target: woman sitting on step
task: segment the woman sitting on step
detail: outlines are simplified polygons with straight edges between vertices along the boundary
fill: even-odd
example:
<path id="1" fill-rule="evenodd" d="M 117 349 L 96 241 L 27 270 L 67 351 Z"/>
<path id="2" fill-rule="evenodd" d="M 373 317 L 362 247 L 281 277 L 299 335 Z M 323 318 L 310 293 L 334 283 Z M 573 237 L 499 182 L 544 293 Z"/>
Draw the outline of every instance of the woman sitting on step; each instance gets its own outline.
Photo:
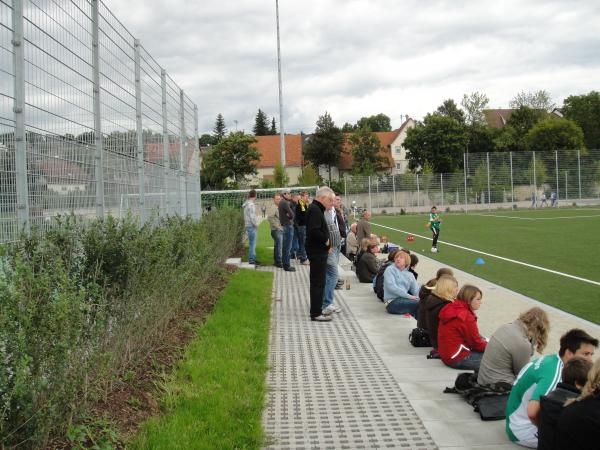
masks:
<path id="1" fill-rule="evenodd" d="M 419 290 L 418 285 L 413 275 L 409 272 L 410 262 L 410 255 L 403 251 L 398 251 L 394 258 L 394 263 L 387 268 L 384 273 L 384 302 L 387 312 L 391 314 L 409 314 L 417 319 L 417 311 L 419 300 L 417 295 Z"/>

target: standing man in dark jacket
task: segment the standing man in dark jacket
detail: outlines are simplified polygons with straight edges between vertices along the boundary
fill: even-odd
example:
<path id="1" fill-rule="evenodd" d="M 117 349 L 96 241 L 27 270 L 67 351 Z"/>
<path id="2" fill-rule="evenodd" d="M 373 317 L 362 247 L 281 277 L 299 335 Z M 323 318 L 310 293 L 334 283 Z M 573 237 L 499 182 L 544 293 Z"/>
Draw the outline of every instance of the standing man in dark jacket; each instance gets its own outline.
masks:
<path id="1" fill-rule="evenodd" d="M 310 195 L 306 191 L 302 193 L 300 198 L 296 205 L 295 214 L 296 227 L 298 238 L 298 257 L 302 265 L 309 265 L 305 247 L 306 235 L 306 214 L 309 204 L 308 199 Z"/>
<path id="2" fill-rule="evenodd" d="M 283 228 L 282 260 L 283 270 L 292 272 L 296 269 L 290 266 L 291 256 L 291 251 L 294 234 L 294 213 L 291 207 L 291 198 L 289 189 L 284 189 L 281 196 L 283 197 L 278 206 L 279 216 L 280 222 Z"/>
<path id="3" fill-rule="evenodd" d="M 322 314 L 322 305 L 325 287 L 325 282 L 328 256 L 330 252 L 330 239 L 328 226 L 324 215 L 327 210 L 332 208 L 334 199 L 334 193 L 330 188 L 325 186 L 317 190 L 316 194 L 316 198 L 308 208 L 306 215 L 306 229 L 307 233 L 306 246 L 307 255 L 310 261 L 310 297 L 311 301 L 310 312 L 311 321 L 328 321 L 332 320 L 331 315 L 327 316 Z"/>

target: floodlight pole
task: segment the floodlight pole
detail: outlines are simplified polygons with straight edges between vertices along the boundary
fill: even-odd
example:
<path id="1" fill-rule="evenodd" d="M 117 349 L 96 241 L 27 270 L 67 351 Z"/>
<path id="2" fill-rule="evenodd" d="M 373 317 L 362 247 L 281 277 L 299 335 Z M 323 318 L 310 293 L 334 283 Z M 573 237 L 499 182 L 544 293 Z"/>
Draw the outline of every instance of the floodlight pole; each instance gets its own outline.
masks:
<path id="1" fill-rule="evenodd" d="M 278 0 L 276 0 L 276 17 L 277 39 L 277 50 L 278 72 L 279 100 L 280 131 L 280 154 L 281 164 L 285 169 L 286 163 L 285 136 L 284 130 L 283 113 L 283 102 L 282 87 L 281 64 L 280 38 L 279 19 L 279 15 Z"/>

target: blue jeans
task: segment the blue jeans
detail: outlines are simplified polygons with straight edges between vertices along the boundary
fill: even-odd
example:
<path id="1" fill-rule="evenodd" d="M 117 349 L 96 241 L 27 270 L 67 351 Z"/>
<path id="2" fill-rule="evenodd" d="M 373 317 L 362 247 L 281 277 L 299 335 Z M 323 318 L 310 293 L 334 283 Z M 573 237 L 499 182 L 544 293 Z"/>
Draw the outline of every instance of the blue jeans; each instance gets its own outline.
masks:
<path id="1" fill-rule="evenodd" d="M 289 224 L 283 226 L 283 232 L 282 255 L 282 263 L 284 268 L 290 268 L 290 257 L 294 232 L 293 225 Z"/>
<path id="2" fill-rule="evenodd" d="M 405 314 L 410 313 L 416 320 L 419 301 L 403 298 L 396 298 L 389 303 L 386 307 L 387 312 L 391 314 Z"/>
<path id="3" fill-rule="evenodd" d="M 298 231 L 296 226 L 294 226 L 294 231 L 292 245 L 291 251 L 291 255 L 293 255 L 295 259 L 296 258 L 298 257 L 299 249 Z"/>
<path id="4" fill-rule="evenodd" d="M 333 303 L 335 287 L 337 283 L 338 279 L 338 274 L 339 250 L 335 249 L 329 255 L 327 261 L 326 272 L 325 287 L 323 297 L 323 308 L 325 308 Z"/>
<path id="5" fill-rule="evenodd" d="M 246 227 L 248 238 L 249 243 L 248 248 L 249 246 L 248 262 L 253 265 L 256 261 L 256 247 L 257 227 Z"/>
<path id="6" fill-rule="evenodd" d="M 301 262 L 305 262 L 308 258 L 306 252 L 305 246 L 306 236 L 306 226 L 298 226 L 297 228 L 298 242 L 299 248 L 298 252 L 298 256 Z"/>
<path id="7" fill-rule="evenodd" d="M 282 266 L 282 252 L 283 230 L 271 230 L 271 235 L 273 239 L 274 243 L 274 249 L 273 256 L 275 265 Z"/>
<path id="8" fill-rule="evenodd" d="M 480 366 L 483 355 L 483 352 L 472 352 L 464 358 L 453 364 L 449 364 L 448 366 L 459 370 L 478 370 Z"/>

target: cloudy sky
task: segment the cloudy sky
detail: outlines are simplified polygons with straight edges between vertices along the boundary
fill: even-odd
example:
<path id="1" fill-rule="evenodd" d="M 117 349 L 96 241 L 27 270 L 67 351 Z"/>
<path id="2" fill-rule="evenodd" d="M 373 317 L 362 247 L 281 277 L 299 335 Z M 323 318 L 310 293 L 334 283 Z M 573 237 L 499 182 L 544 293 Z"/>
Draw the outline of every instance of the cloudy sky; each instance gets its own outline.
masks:
<path id="1" fill-rule="evenodd" d="M 566 96 L 600 89 L 600 2 L 595 0 L 481 0 L 429 1 L 401 0 L 280 0 L 280 17 L 285 130 L 292 133 L 312 131 L 319 115 L 328 110 L 338 125 L 381 112 L 391 117 L 393 127 L 398 127 L 404 115 L 420 119 L 448 97 L 459 103 L 464 93 L 479 91 L 488 94 L 491 108 L 508 107 L 508 102 L 520 91 L 547 90 L 559 106 Z M 199 106 L 199 132 L 211 132 L 217 112 L 223 114 L 229 128 L 251 131 L 257 108 L 278 117 L 278 105 L 275 0 L 103 0 L 110 9 Z"/>

